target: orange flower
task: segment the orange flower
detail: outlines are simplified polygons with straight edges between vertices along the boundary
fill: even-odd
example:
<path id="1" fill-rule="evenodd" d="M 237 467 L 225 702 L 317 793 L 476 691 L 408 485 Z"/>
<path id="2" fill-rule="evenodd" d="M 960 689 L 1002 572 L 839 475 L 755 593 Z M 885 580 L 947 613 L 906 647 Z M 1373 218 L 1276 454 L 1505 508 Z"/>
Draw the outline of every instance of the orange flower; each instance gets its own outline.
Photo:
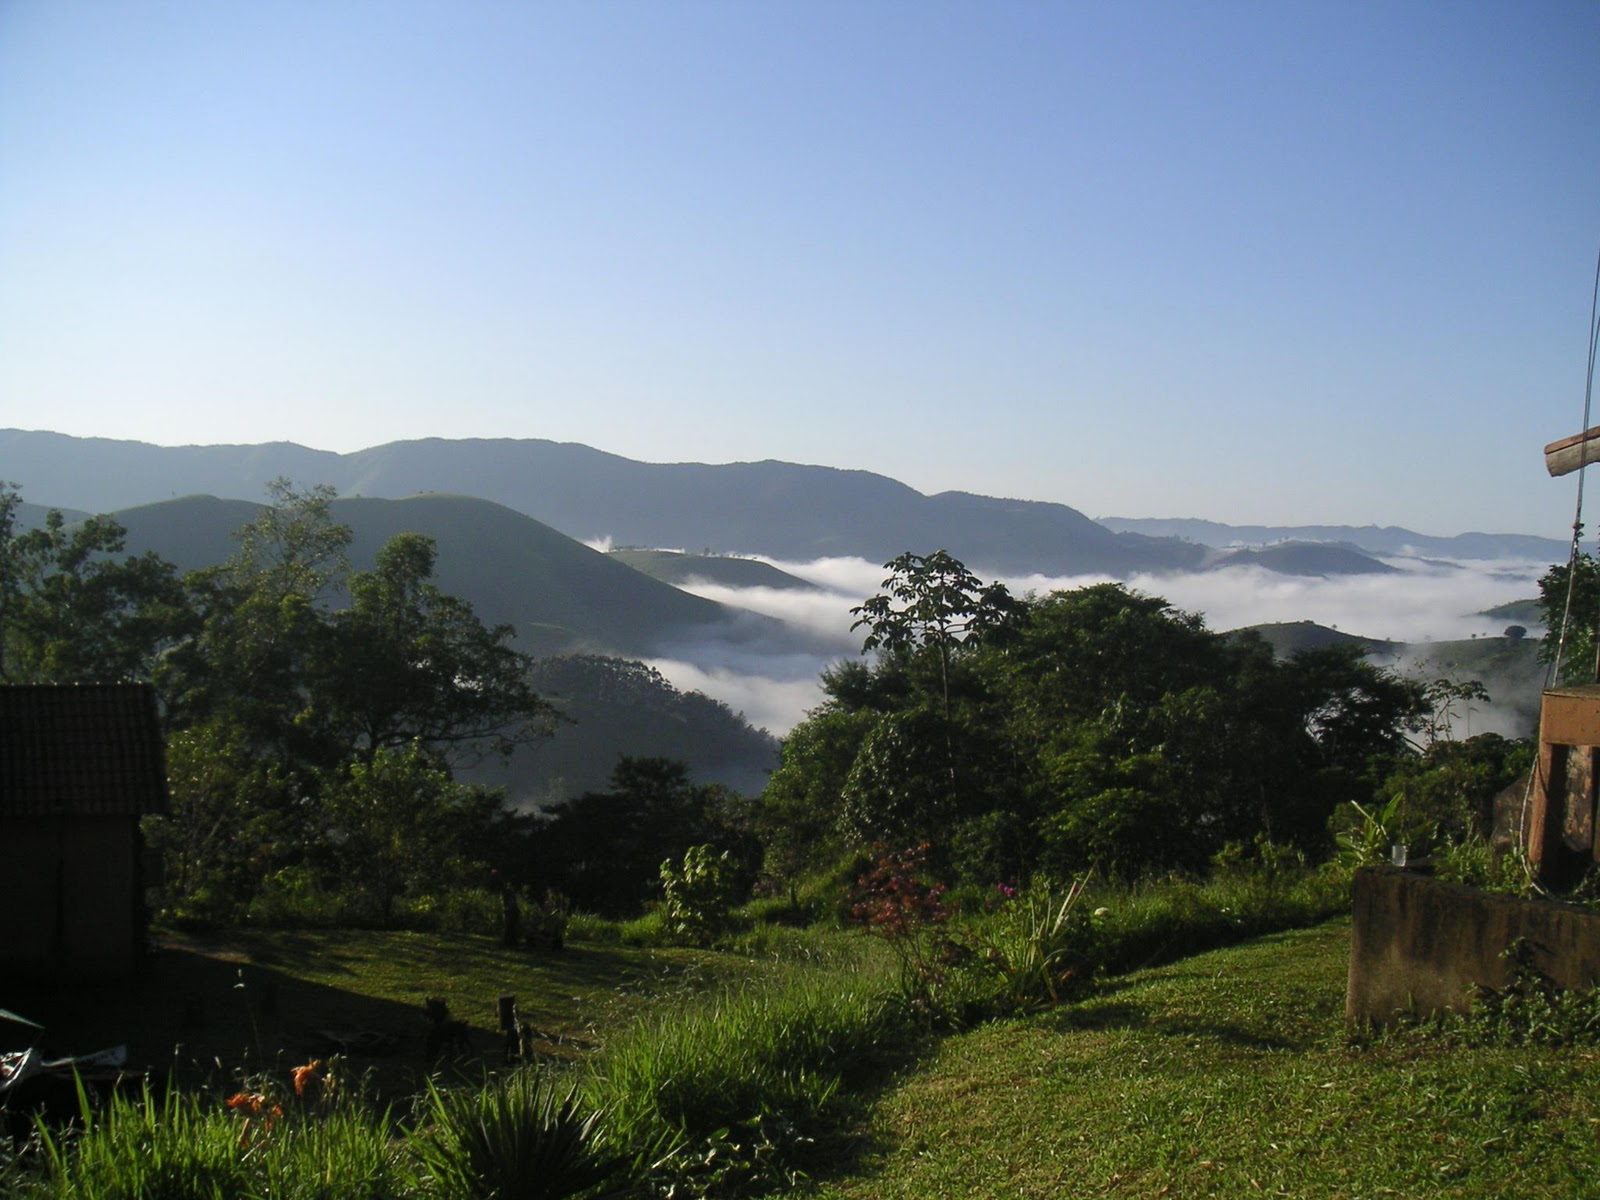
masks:
<path id="1" fill-rule="evenodd" d="M 249 1093 L 239 1092 L 228 1098 L 225 1102 L 225 1106 L 231 1110 L 247 1109 L 251 1114 L 260 1114 L 266 1099 L 259 1093 Z"/>
<path id="2" fill-rule="evenodd" d="M 294 1092 L 297 1098 L 304 1099 L 306 1086 L 315 1079 L 323 1064 L 321 1060 L 315 1059 L 306 1064 L 292 1069 L 291 1074 L 293 1081 Z"/>

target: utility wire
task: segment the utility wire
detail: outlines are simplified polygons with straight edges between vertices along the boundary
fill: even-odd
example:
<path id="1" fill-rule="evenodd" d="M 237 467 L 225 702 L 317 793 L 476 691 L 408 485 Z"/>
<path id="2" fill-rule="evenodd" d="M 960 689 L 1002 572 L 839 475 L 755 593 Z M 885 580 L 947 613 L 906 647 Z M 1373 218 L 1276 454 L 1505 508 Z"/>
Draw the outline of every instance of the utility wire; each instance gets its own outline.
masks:
<path id="1" fill-rule="evenodd" d="M 1579 565 L 1586 466 L 1579 466 L 1576 499 L 1568 566 L 1568 581 L 1556 649 L 1545 683 L 1547 688 L 1560 678 L 1560 670 L 1564 656 Z M 1586 432 L 1590 426 L 1597 348 L 1600 344 L 1600 256 L 1597 256 L 1594 290 L 1592 295 L 1586 380 L 1581 430 Z M 1593 678 L 1600 683 L 1600 627 L 1593 632 L 1596 657 Z"/>
<path id="2" fill-rule="evenodd" d="M 1576 580 L 1578 575 L 1582 525 L 1585 466 L 1579 466 L 1576 499 L 1568 566 L 1568 581 L 1555 653 L 1545 679 L 1546 690 L 1559 679 L 1571 619 Z M 1600 255 L 1597 255 L 1594 289 L 1592 294 L 1587 367 L 1581 430 L 1586 433 L 1590 426 L 1597 348 L 1600 344 Z M 1543 761 L 1542 750 L 1528 776 L 1518 817 L 1517 843 L 1526 850 L 1530 846 L 1527 824 L 1535 783 Z M 1596 629 L 1594 638 L 1596 653 L 1594 680 L 1600 683 L 1600 628 Z M 1529 881 L 1538 886 L 1531 865 Z M 1539 739 L 1542 746 L 1542 705 Z"/>

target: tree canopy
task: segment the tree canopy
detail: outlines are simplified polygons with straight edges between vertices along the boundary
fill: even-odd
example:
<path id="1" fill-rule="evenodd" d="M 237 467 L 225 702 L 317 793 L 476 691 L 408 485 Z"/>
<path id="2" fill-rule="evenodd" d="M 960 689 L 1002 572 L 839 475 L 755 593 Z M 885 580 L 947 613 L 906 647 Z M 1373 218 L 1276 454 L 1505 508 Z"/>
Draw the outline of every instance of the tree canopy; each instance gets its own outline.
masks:
<path id="1" fill-rule="evenodd" d="M 371 893 L 376 910 L 386 919 L 398 891 L 430 873 L 459 876 L 472 831 L 500 820 L 502 797 L 453 782 L 449 764 L 465 755 L 499 752 L 548 734 L 554 712 L 529 681 L 530 658 L 515 649 L 510 626 L 485 627 L 468 603 L 434 586 L 435 547 L 428 537 L 401 533 L 379 549 L 373 569 L 351 574 L 347 557 L 352 533 L 332 517 L 333 490 L 278 481 L 255 518 L 235 532 L 236 552 L 222 565 L 183 576 L 157 556 L 120 557 L 125 531 L 109 516 L 70 523 L 55 510 L 36 529 L 18 529 L 18 489 L 0 484 L 0 680 L 17 684 L 149 680 L 158 688 L 169 733 L 171 812 L 151 822 L 152 841 L 167 856 L 169 887 L 211 914 L 235 911 L 278 869 L 320 866 Z"/>
<path id="2" fill-rule="evenodd" d="M 1017 600 L 942 553 L 894 559 L 883 592 L 853 610 L 868 632 L 865 660 L 841 663 L 824 673 L 825 702 L 791 733 L 762 802 L 770 870 L 793 874 L 879 839 L 932 845 L 946 873 L 975 879 L 1099 868 L 1124 875 L 1204 864 L 1230 840 L 1249 840 L 1260 832 L 1317 851 L 1328 843 L 1327 818 L 1342 801 L 1368 799 L 1390 763 L 1415 753 L 1409 740 L 1437 699 L 1421 684 L 1370 664 L 1355 650 L 1333 648 L 1278 661 L 1261 638 L 1214 634 L 1200 617 L 1121 584 L 1107 583 Z"/>

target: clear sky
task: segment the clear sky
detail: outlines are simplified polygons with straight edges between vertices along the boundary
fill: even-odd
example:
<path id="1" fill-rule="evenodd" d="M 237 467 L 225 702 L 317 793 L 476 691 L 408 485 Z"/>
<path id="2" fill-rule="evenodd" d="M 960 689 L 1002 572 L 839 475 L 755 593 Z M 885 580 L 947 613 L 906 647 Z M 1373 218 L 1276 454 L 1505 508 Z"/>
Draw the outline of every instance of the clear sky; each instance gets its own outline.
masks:
<path id="1" fill-rule="evenodd" d="M 1575 483 L 1545 476 L 1541 446 L 1581 427 L 1591 291 L 1600 235 L 1600 4 L 1549 2 L 945 2 L 941 0 L 650 0 L 646 2 L 0 0 L 0 425 L 173 444 L 286 440 L 337 451 L 422 436 L 555 438 L 650 461 L 778 459 L 877 470 L 929 493 L 947 489 L 1066 502 L 1094 516 L 1194 516 L 1237 523 L 1394 523 L 1437 534 L 1473 529 L 1565 535 Z"/>

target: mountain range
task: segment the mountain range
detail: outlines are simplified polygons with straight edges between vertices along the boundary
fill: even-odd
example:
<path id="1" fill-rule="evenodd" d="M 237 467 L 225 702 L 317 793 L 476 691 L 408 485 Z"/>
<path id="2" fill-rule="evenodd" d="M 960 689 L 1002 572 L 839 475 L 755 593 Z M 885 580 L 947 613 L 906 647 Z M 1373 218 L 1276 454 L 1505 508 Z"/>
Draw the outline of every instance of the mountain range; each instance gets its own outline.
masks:
<path id="1" fill-rule="evenodd" d="M 498 503 L 578 540 L 648 548 L 698 549 L 800 562 L 845 555 L 881 563 L 907 550 L 945 549 L 981 574 L 1108 575 L 1194 571 L 1238 563 L 1237 548 L 1295 541 L 1312 549 L 1255 556 L 1255 565 L 1296 574 L 1332 574 L 1383 569 L 1364 560 L 1376 554 L 1433 553 L 1470 558 L 1531 557 L 1557 562 L 1565 556 L 1565 543 L 1519 535 L 1468 534 L 1434 539 L 1405 530 L 1344 527 L 1231 527 L 1203 521 L 1093 520 L 1068 505 L 946 492 L 930 496 L 875 473 L 774 461 L 722 464 L 639 462 L 581 445 L 536 439 L 430 439 L 394 442 L 343 455 L 292 444 L 162 447 L 145 443 L 0 429 L 0 477 L 16 481 L 32 503 L 105 513 L 193 494 L 257 501 L 273 478 L 333 486 L 343 497 L 399 498 L 430 492 L 468 495 Z"/>
<path id="2" fill-rule="evenodd" d="M 1564 540 L 1516 533 L 1493 534 L 1470 532 L 1449 536 L 1430 536 L 1396 526 L 1291 526 L 1231 525 L 1191 518 L 1166 519 L 1101 517 L 1099 523 L 1116 532 L 1141 534 L 1161 538 L 1176 538 L 1209 547 L 1268 546 L 1280 543 L 1341 543 L 1369 555 L 1416 557 L 1433 556 L 1457 560 L 1493 560 L 1510 559 L 1551 562 L 1565 562 L 1569 545 Z"/>
<path id="3" fill-rule="evenodd" d="M 175 447 L 0 429 L 0 476 L 23 488 L 19 524 L 40 520 L 47 505 L 71 517 L 109 511 L 127 528 L 127 552 L 154 551 L 186 569 L 221 563 L 235 548 L 231 532 L 251 519 L 274 478 L 334 487 L 334 517 L 352 528 L 351 566 L 362 570 L 387 538 L 404 531 L 427 534 L 438 544 L 436 583 L 468 600 L 485 623 L 514 625 L 520 647 L 542 658 L 581 655 L 587 666 L 548 666 L 583 730 L 568 729 L 537 755 L 521 756 L 507 780 L 515 795 L 551 797 L 600 786 L 619 754 L 679 753 L 702 778 L 746 789 L 776 762 L 774 743 L 719 702 L 683 701 L 663 678 L 632 676 L 613 664 L 632 658 L 685 667 L 682 676 L 726 699 L 767 708 L 775 690 L 814 687 L 815 672 L 854 645 L 684 591 L 700 582 L 753 595 L 783 593 L 844 612 L 850 602 L 754 556 L 798 563 L 829 556 L 883 562 L 905 550 L 948 549 L 981 576 L 1176 575 L 1242 565 L 1285 576 L 1395 576 L 1388 558 L 1561 560 L 1566 543 L 1521 535 L 1465 534 L 1438 539 L 1397 528 L 1232 526 L 1202 521 L 1093 520 L 1065 505 L 946 493 L 928 497 L 881 475 L 788 463 L 644 464 L 582 446 L 535 440 L 414 440 L 342 455 L 293 445 Z M 596 680 L 630 680 L 626 701 L 587 695 Z M 1263 632 L 1283 650 L 1319 632 L 1286 626 Z M 1371 644 L 1370 653 L 1397 662 L 1402 649 Z M 762 719 L 781 731 L 794 717 Z M 1525 691 L 1520 672 L 1506 692 Z"/>

